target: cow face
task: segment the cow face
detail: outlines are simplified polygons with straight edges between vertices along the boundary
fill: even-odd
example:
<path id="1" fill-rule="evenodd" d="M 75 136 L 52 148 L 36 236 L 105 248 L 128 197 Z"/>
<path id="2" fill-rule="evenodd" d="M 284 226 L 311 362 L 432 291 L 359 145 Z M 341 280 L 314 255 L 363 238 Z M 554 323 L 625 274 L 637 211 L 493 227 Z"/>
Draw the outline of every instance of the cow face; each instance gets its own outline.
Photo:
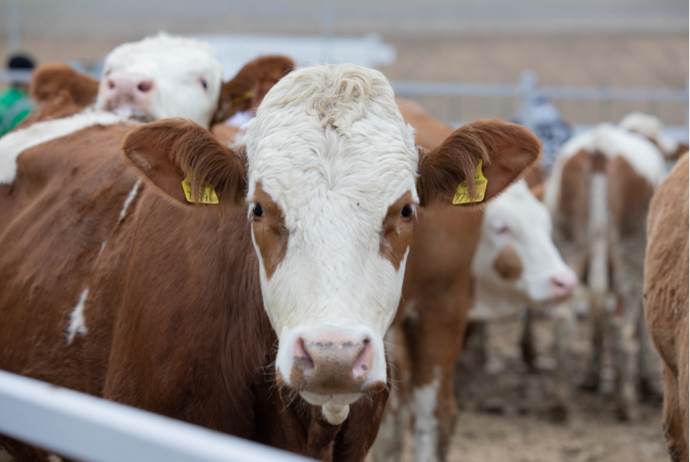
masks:
<path id="1" fill-rule="evenodd" d="M 279 339 L 277 374 L 283 382 L 299 391 L 312 404 L 325 404 L 337 392 L 339 404 L 349 404 L 367 389 L 385 386 L 386 374 L 383 338 L 399 303 L 406 260 L 412 235 L 412 218 L 419 201 L 415 183 L 419 158 L 412 131 L 404 122 L 396 106 L 390 86 L 380 73 L 352 66 L 300 70 L 286 76 L 268 94 L 245 133 L 249 169 L 248 202 L 254 245 L 261 262 L 261 282 L 265 308 Z"/>
<path id="2" fill-rule="evenodd" d="M 221 85 L 222 69 L 210 45 L 194 40 L 161 34 L 140 41 L 121 45 L 108 54 L 105 61 L 104 70 L 98 91 L 96 109 L 112 111 L 125 117 L 148 121 L 181 115 L 202 125 L 208 126 L 217 108 Z"/>
<path id="3" fill-rule="evenodd" d="M 570 297 L 577 284 L 577 279 L 574 273 L 563 261 L 551 238 L 552 224 L 550 215 L 545 205 L 538 201 L 528 188 L 527 184 L 524 180 L 513 185 L 501 196 L 487 205 L 483 223 L 482 236 L 473 261 L 473 273 L 482 292 L 489 292 L 504 298 L 534 304 L 545 304 L 557 302 Z"/>
<path id="4" fill-rule="evenodd" d="M 477 164 L 482 159 L 486 202 L 514 181 L 538 157 L 540 142 L 524 128 L 498 121 L 477 122 L 460 128 L 431 153 L 414 146 L 413 130 L 404 123 L 387 80 L 379 72 L 352 65 L 305 68 L 288 74 L 268 92 L 254 119 L 244 127 L 245 147 L 236 154 L 216 140 L 200 126 L 179 119 L 148 124 L 131 131 L 124 143 L 124 151 L 158 188 L 188 207 L 179 181 L 189 174 L 194 197 L 204 184 L 212 184 L 222 204 L 241 205 L 240 194 L 245 197 L 252 239 L 260 266 L 259 276 L 264 308 L 279 340 L 275 370 L 278 383 L 301 394 L 308 403 L 323 406 L 323 413 L 330 423 L 340 423 L 347 417 L 349 405 L 366 392 L 384 388 L 387 381 L 383 337 L 394 316 L 400 300 L 405 266 L 411 242 L 415 209 L 420 206 L 434 207 L 435 213 L 453 213 L 453 198 L 461 182 L 473 197 Z M 216 214 L 224 207 L 199 205 Z"/>

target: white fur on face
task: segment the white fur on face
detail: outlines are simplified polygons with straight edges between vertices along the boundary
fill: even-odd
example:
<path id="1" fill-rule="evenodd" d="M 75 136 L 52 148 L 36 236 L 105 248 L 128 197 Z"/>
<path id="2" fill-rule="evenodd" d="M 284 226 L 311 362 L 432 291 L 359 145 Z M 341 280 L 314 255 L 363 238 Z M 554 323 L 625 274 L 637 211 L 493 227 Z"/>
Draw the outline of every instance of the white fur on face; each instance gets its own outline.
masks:
<path id="1" fill-rule="evenodd" d="M 656 142 L 659 147 L 663 152 L 663 154 L 667 156 L 675 154 L 679 147 L 679 143 L 664 134 L 664 128 L 660 119 L 652 115 L 645 114 L 640 112 L 634 112 L 625 116 L 619 124 L 620 128 L 634 133 L 638 133 Z"/>
<path id="2" fill-rule="evenodd" d="M 118 75 L 131 75 L 144 77 L 154 82 L 154 86 L 144 110 L 144 119 L 154 120 L 173 117 L 182 117 L 196 122 L 208 128 L 217 107 L 222 81 L 222 68 L 212 48 L 205 42 L 162 34 L 136 42 L 123 44 L 114 49 L 106 58 L 96 104 L 96 108 L 104 110 L 108 109 L 105 93 L 108 78 Z M 201 79 L 206 82 L 206 89 L 202 86 Z"/>
<path id="3" fill-rule="evenodd" d="M 248 202 L 252 203 L 257 181 L 282 210 L 289 235 L 286 255 L 269 280 L 261 261 L 261 284 L 265 308 L 279 339 L 277 368 L 288 385 L 293 355 L 291 347 L 300 336 L 329 326 L 357 332 L 368 338 L 374 348 L 374 364 L 365 384 L 386 380 L 383 336 L 392 321 L 400 299 L 407 253 L 397 270 L 380 252 L 382 223 L 388 208 L 410 190 L 414 203 L 418 202 L 415 186 L 418 158 L 412 131 L 405 123 L 396 105 L 391 87 L 379 72 L 352 65 L 303 68 L 288 75 L 272 88 L 259 108 L 256 117 L 245 126 L 249 183 Z"/>
<path id="4" fill-rule="evenodd" d="M 552 276 L 566 274 L 575 275 L 562 259 L 551 238 L 552 222 L 547 208 L 530 191 L 524 179 L 507 189 L 504 193 L 486 206 L 481 238 L 472 263 L 472 269 L 477 287 L 477 313 L 469 313 L 473 320 L 490 316 L 480 313 L 482 305 L 491 305 L 493 311 L 504 311 L 504 315 L 523 309 L 527 303 L 540 304 L 554 300 L 554 294 L 549 282 Z M 507 280 L 499 275 L 494 266 L 497 257 L 506 245 L 512 246 L 518 253 L 523 270 L 516 280 Z M 500 303 L 495 299 L 504 299 L 507 303 Z M 490 302 L 482 299 L 491 296 Z"/>

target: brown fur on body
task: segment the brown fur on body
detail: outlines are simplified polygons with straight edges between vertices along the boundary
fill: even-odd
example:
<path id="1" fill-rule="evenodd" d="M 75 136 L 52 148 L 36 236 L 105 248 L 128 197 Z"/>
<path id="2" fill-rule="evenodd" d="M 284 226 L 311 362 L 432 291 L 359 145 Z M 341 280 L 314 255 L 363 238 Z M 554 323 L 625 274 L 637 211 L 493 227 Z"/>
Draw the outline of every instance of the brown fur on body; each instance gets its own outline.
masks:
<path id="1" fill-rule="evenodd" d="M 234 204 L 242 183 L 213 178 L 221 201 L 219 205 L 183 205 L 163 195 L 148 182 L 143 182 L 123 221 L 118 221 L 123 205 L 138 177 L 124 164 L 119 147 L 131 125 L 116 125 L 108 127 L 92 127 L 28 150 L 19 156 L 18 177 L 11 187 L 0 191 L 4 216 L 0 230 L 0 368 L 13 372 L 323 460 L 361 460 L 374 437 L 388 392 L 372 393 L 352 406 L 347 422 L 336 427 L 325 422 L 320 410 L 275 386 L 273 371 L 276 337 L 265 314 L 260 293 L 258 261 L 252 245 L 246 208 Z M 19 461 L 46 461 L 46 452 L 3 437 L 0 445 Z M 85 322 L 88 332 L 67 343 L 67 330 L 73 310 L 86 287 Z M 196 165 L 192 179 L 196 187 L 212 178 L 213 165 L 233 160 L 210 155 Z M 146 152 L 151 146 L 137 145 L 137 138 L 128 138 L 128 146 Z M 165 146 L 183 142 L 175 138 L 158 140 Z M 187 133 L 188 140 L 199 133 Z"/>
<path id="2" fill-rule="evenodd" d="M 648 243 L 646 257 L 644 283 L 645 315 L 653 341 L 663 361 L 664 403 L 663 426 L 672 461 L 688 461 L 688 350 L 688 307 L 689 303 L 688 286 L 688 223 L 688 158 L 687 154 L 677 164 L 652 199 L 648 224 Z"/>

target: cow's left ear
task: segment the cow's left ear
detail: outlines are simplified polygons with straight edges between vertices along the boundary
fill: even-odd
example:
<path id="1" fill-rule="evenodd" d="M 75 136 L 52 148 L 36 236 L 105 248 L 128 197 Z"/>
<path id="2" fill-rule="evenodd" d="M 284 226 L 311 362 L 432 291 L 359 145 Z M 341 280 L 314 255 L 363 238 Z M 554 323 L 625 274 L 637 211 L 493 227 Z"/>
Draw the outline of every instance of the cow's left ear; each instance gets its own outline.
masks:
<path id="1" fill-rule="evenodd" d="M 77 71 L 65 64 L 61 63 L 54 63 L 41 66 L 34 72 L 30 88 L 30 95 L 37 103 L 52 102 L 55 98 L 65 94 L 69 95 L 71 102 L 81 107 L 85 107 L 95 102 L 98 93 L 99 81 Z"/>
<path id="2" fill-rule="evenodd" d="M 123 143 L 123 150 L 128 159 L 156 186 L 170 197 L 181 203 L 198 202 L 243 205 L 246 186 L 245 175 L 245 159 L 242 153 L 236 153 L 224 146 L 202 126 L 185 119 L 163 119 L 158 121 L 139 126 L 128 133 Z M 211 194 L 211 188 L 216 197 Z"/>
<path id="3" fill-rule="evenodd" d="M 537 160 L 541 150 L 541 141 L 525 127 L 495 119 L 469 123 L 456 130 L 439 146 L 429 152 L 420 148 L 418 191 L 421 206 L 427 206 L 432 203 L 453 204 L 467 206 L 481 205 L 490 200 L 519 178 Z M 483 190 L 483 198 L 476 194 Z M 482 165 L 478 170 L 480 160 Z"/>
<path id="4" fill-rule="evenodd" d="M 266 94 L 279 80 L 296 67 L 295 61 L 285 56 L 276 55 L 272 56 L 261 56 L 247 63 L 238 73 L 235 77 L 222 85 L 218 107 L 211 124 L 223 122 L 239 111 L 247 111 L 257 108 Z"/>

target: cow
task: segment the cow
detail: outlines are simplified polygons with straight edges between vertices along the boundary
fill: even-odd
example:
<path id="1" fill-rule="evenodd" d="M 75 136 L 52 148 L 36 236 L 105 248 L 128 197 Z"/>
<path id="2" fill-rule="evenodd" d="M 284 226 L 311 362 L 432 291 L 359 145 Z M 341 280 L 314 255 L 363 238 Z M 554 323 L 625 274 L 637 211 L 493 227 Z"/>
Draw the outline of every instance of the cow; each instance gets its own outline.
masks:
<path id="1" fill-rule="evenodd" d="M 660 119 L 651 115 L 638 112 L 632 112 L 624 117 L 619 123 L 619 127 L 625 130 L 642 135 L 654 144 L 662 153 L 668 161 L 675 161 L 684 153 L 688 151 L 688 146 L 664 134 L 664 128 Z"/>
<path id="2" fill-rule="evenodd" d="M 642 287 L 644 252 L 646 244 L 646 219 L 650 199 L 665 175 L 664 159 L 657 147 L 644 137 L 609 124 L 604 124 L 572 139 L 562 147 L 545 190 L 545 201 L 554 218 L 554 241 L 568 264 L 588 286 L 592 327 L 592 355 L 583 388 L 595 390 L 599 387 L 605 333 L 610 336 L 615 374 L 615 398 L 619 419 L 628 420 L 635 417 L 636 394 L 632 360 L 635 338 L 639 338 L 638 365 L 640 391 L 644 394 L 653 393 L 653 384 L 655 377 L 653 351 L 642 313 Z M 616 300 L 608 298 L 611 291 Z"/>
<path id="3" fill-rule="evenodd" d="M 675 166 L 656 192 L 650 204 L 647 230 L 648 236 L 644 274 L 644 301 L 645 316 L 653 342 L 663 361 L 664 404 L 663 409 L 663 427 L 672 461 L 688 461 L 688 354 L 689 350 L 688 339 L 688 274 L 688 180 L 688 155 L 686 154 Z"/>
<path id="4" fill-rule="evenodd" d="M 282 56 L 262 56 L 250 62 L 230 81 L 222 82 L 222 68 L 212 48 L 205 42 L 162 33 L 136 42 L 121 44 L 106 56 L 100 82 L 62 63 L 47 64 L 36 69 L 29 92 L 38 105 L 22 126 L 26 127 L 36 122 L 70 116 L 88 110 L 111 112 L 123 118 L 145 122 L 171 117 L 183 117 L 207 127 L 230 118 L 238 112 L 255 108 L 272 85 L 295 66 L 294 61 Z"/>
<path id="5" fill-rule="evenodd" d="M 412 422 L 413 461 L 445 460 L 457 413 L 453 382 L 456 361 L 462 347 L 468 312 L 473 304 L 472 260 L 481 235 L 483 214 L 483 209 L 458 210 L 455 214 L 443 214 L 431 207 L 420 212 L 414 226 L 414 234 L 406 270 L 401 305 L 392 326 L 387 335 L 387 340 L 392 347 L 390 353 L 393 366 L 392 374 L 396 389 L 391 398 L 379 439 L 371 453 L 375 460 L 399 460 L 404 445 L 404 437 L 410 418 Z M 426 149 L 438 149 L 444 138 L 453 132 L 451 127 L 432 118 L 416 103 L 398 97 L 396 101 L 407 123 L 414 127 L 416 142 Z M 537 138 L 530 134 L 531 150 L 538 153 L 541 146 Z M 525 128 L 518 128 L 522 132 L 529 133 Z"/>
<path id="6" fill-rule="evenodd" d="M 374 440 L 388 395 L 389 377 L 382 338 L 397 312 L 408 263 L 413 257 L 415 221 L 443 221 L 465 208 L 474 208 L 495 197 L 537 159 L 540 143 L 523 127 L 494 120 L 474 122 L 456 131 L 432 152 L 415 146 L 413 131 L 405 124 L 387 80 L 379 72 L 347 64 L 299 69 L 288 74 L 271 89 L 244 130 L 244 148 L 233 151 L 195 122 L 173 118 L 136 126 L 116 118 L 80 125 L 57 139 L 45 135 L 66 119 L 40 122 L 0 139 L 0 164 L 3 168 L 0 209 L 4 211 L 0 236 L 0 368 L 322 460 L 362 460 Z M 17 460 L 46 460 L 45 452 L 4 438 L 0 444 Z M 460 187 L 469 200 L 463 205 L 452 205 Z M 485 182 L 475 182 L 478 166 Z M 39 144 L 31 141 L 41 137 L 52 140 Z"/>

